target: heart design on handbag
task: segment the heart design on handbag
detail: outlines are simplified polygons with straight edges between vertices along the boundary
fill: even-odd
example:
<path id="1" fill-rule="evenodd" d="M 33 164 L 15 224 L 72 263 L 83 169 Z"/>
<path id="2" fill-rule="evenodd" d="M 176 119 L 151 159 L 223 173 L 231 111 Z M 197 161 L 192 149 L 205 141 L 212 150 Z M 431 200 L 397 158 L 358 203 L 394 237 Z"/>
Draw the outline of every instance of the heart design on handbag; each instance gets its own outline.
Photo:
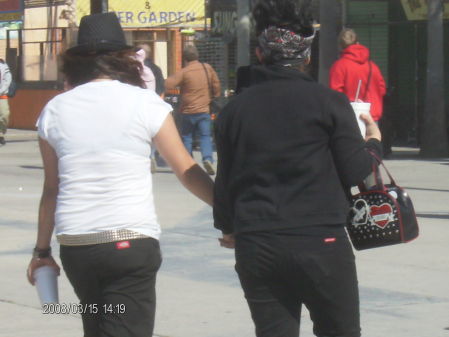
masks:
<path id="1" fill-rule="evenodd" d="M 370 213 L 372 221 L 373 224 L 381 228 L 385 228 L 387 224 L 393 221 L 394 221 L 394 215 L 393 210 L 390 204 L 385 203 L 379 206 L 373 205 L 370 208 Z"/>
<path id="2" fill-rule="evenodd" d="M 364 181 L 358 185 L 359 193 L 350 195 L 350 205 L 346 227 L 353 246 L 356 250 L 361 250 L 386 246 L 413 241 L 419 234 L 419 229 L 416 216 L 411 199 L 406 192 L 402 188 L 398 186 L 378 155 L 373 151 L 368 151 L 374 158 L 372 165 L 373 172 L 372 175 L 376 183 L 373 187 L 371 183 L 369 189 Z M 379 165 L 383 167 L 390 180 L 390 184 L 384 184 L 380 170 Z"/>

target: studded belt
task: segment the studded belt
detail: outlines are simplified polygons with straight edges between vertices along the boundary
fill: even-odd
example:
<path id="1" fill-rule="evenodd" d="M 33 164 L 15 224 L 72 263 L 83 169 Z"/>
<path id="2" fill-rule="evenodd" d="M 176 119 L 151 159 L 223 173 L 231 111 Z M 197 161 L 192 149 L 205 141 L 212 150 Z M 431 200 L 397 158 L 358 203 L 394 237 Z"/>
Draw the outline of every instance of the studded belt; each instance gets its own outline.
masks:
<path id="1" fill-rule="evenodd" d="M 70 246 L 75 246 L 90 245 L 121 241 L 135 239 L 142 239 L 150 237 L 127 229 L 121 229 L 119 230 L 112 230 L 95 233 L 82 234 L 76 235 L 69 235 L 65 234 L 57 235 L 57 240 L 61 245 Z"/>

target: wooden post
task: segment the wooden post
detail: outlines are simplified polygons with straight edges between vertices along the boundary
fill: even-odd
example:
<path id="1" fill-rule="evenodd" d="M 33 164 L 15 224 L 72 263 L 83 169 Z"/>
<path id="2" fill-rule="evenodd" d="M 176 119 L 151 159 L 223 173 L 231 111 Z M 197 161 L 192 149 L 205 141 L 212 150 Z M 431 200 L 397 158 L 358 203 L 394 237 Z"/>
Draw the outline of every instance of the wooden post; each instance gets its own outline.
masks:
<path id="1" fill-rule="evenodd" d="M 427 70 L 426 87 L 425 108 L 421 136 L 421 149 L 420 153 L 423 157 L 432 158 L 448 157 L 449 153 L 447 122 L 445 113 L 444 82 L 443 20 L 443 0 L 428 0 L 427 46 Z"/>
<path id="2" fill-rule="evenodd" d="M 249 4 L 249 0 L 237 0 L 237 14 L 238 18 L 237 27 L 237 67 L 245 66 L 250 64 L 250 23 L 249 12 L 250 8 Z"/>
<path id="3" fill-rule="evenodd" d="M 338 42 L 337 40 L 339 31 L 341 28 L 339 23 L 341 10 L 339 1 L 331 0 L 320 0 L 320 21 L 319 44 L 319 82 L 324 85 L 328 85 L 329 75 L 329 71 L 332 65 L 338 59 Z"/>

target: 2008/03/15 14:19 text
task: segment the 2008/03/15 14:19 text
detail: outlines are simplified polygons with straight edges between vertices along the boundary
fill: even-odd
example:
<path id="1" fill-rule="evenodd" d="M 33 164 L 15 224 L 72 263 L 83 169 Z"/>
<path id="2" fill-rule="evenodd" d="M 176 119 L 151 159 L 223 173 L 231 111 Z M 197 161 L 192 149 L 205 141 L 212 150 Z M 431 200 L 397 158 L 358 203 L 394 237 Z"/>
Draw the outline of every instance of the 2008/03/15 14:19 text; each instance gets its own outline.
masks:
<path id="1" fill-rule="evenodd" d="M 42 306 L 42 313 L 45 314 L 124 314 L 126 311 L 126 304 L 92 304 L 70 303 L 44 303 Z"/>

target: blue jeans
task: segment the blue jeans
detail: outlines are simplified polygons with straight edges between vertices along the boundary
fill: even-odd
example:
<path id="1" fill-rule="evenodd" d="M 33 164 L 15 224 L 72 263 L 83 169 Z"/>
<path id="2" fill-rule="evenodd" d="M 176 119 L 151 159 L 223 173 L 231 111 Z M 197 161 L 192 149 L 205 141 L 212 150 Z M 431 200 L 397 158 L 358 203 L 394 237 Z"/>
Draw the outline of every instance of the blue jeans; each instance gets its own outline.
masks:
<path id="1" fill-rule="evenodd" d="M 212 147 L 211 132 L 211 119 L 209 113 L 196 113 L 194 114 L 182 114 L 181 129 L 181 134 L 183 142 L 188 152 L 192 155 L 192 150 L 193 138 L 194 134 L 199 134 L 200 146 L 201 153 L 203 161 L 208 160 L 213 163 Z"/>

